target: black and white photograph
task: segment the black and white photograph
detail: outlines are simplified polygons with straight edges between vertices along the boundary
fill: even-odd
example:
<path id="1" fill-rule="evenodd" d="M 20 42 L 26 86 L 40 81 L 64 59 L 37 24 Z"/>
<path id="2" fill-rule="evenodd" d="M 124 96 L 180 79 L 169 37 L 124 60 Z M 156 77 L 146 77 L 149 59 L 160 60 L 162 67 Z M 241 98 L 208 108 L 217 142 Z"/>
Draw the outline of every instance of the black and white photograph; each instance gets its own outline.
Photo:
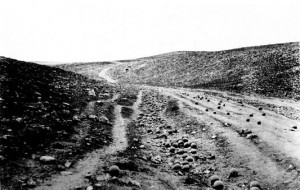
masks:
<path id="1" fill-rule="evenodd" d="M 300 190 L 300 0 L 0 0 L 0 190 Z"/>

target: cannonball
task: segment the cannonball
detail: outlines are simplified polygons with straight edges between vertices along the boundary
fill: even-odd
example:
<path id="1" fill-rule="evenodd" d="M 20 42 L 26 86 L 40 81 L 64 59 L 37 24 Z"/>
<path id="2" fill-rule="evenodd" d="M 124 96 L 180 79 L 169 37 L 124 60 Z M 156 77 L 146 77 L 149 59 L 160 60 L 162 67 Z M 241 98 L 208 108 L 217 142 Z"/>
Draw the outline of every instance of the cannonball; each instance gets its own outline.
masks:
<path id="1" fill-rule="evenodd" d="M 182 170 L 182 171 L 187 172 L 190 170 L 190 166 L 188 165 L 183 165 Z"/>
<path id="2" fill-rule="evenodd" d="M 220 180 L 219 176 L 216 175 L 212 175 L 209 179 L 209 184 L 212 186 L 216 181 Z"/>
<path id="3" fill-rule="evenodd" d="M 196 149 L 197 148 L 197 144 L 195 143 L 191 143 L 191 148 Z"/>
<path id="4" fill-rule="evenodd" d="M 229 177 L 238 177 L 238 170 L 234 168 L 232 168 L 229 173 Z"/>
<path id="5" fill-rule="evenodd" d="M 224 182 L 223 182 L 219 180 L 218 180 L 214 182 L 213 187 L 214 189 L 219 190 L 223 190 L 225 186 L 224 187 Z"/>
<path id="6" fill-rule="evenodd" d="M 182 168 L 182 166 L 178 163 L 177 163 L 171 168 L 174 170 L 181 170 Z"/>
<path id="7" fill-rule="evenodd" d="M 116 177 L 120 174 L 120 170 L 118 166 L 114 165 L 109 168 L 109 173 L 111 176 L 115 176 Z"/>
<path id="8" fill-rule="evenodd" d="M 193 157 L 189 156 L 184 159 L 189 162 L 193 162 L 194 161 Z"/>
<path id="9" fill-rule="evenodd" d="M 250 183 L 250 187 L 256 187 L 260 188 L 261 187 L 259 182 L 257 181 L 251 181 Z"/>

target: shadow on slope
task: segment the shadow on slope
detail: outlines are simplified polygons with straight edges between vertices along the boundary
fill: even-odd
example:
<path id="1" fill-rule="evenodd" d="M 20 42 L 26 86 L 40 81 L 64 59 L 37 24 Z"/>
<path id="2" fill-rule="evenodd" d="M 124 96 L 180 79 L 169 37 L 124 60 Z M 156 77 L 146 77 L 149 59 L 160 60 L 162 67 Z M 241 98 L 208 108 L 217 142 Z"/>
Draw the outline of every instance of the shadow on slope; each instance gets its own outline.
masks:
<path id="1" fill-rule="evenodd" d="M 25 189 L 33 186 L 43 179 L 54 173 L 62 171 L 66 168 L 65 163 L 75 163 L 81 157 L 86 153 L 96 148 L 99 148 L 111 142 L 111 124 L 100 122 L 92 118 L 85 114 L 88 103 L 99 99 L 99 95 L 104 94 L 111 93 L 115 90 L 105 83 L 89 79 L 81 75 L 55 68 L 1 57 L 0 62 L 0 162 L 0 184 L 5 186 L 9 189 Z M 113 120 L 113 106 L 108 103 L 101 107 L 97 105 L 94 107 L 90 114 L 100 113 L 111 121 Z M 40 157 L 44 155 L 55 156 L 55 162 L 50 164 L 45 165 L 40 162 Z M 91 95 L 92 90 L 95 95 Z"/>

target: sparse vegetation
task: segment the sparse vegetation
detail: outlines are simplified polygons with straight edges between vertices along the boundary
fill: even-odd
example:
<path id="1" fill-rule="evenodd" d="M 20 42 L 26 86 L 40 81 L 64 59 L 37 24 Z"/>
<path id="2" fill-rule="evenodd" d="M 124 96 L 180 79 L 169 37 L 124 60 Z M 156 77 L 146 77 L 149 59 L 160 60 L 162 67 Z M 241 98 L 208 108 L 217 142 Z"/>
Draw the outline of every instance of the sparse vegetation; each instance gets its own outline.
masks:
<path id="1" fill-rule="evenodd" d="M 114 91 L 113 88 L 102 82 L 89 79 L 81 75 L 65 71 L 61 69 L 16 60 L 7 58 L 1 58 L 0 61 L 0 129 L 0 155 L 1 173 L 0 177 L 1 185 L 4 185 L 10 189 L 18 189 L 30 187 L 38 184 L 35 182 L 49 176 L 49 173 L 55 173 L 65 169 L 64 163 L 68 160 L 73 162 L 82 157 L 85 153 L 111 143 L 111 123 L 101 123 L 97 120 L 91 119 L 86 115 L 85 110 L 89 103 L 97 99 L 97 96 L 89 96 L 88 91 L 92 89 L 96 95 Z M 101 106 L 96 105 L 93 109 L 102 111 L 96 113 L 95 117 L 102 116 L 107 116 L 108 121 L 112 121 L 113 117 L 112 112 L 112 108 L 107 102 Z M 29 169 L 26 163 L 32 163 Z M 47 167 L 42 166 L 46 163 Z M 96 127 L 89 127 L 92 125 Z"/>
<path id="2" fill-rule="evenodd" d="M 148 57 L 135 60 L 114 69 L 113 74 L 123 82 L 128 83 L 148 84 L 155 86 L 173 86 L 178 87 L 182 86 L 196 88 L 206 88 L 242 92 L 256 93 L 269 96 L 288 98 L 299 98 L 300 91 L 300 72 L 299 68 L 300 64 L 299 42 L 295 43 L 290 43 L 251 47 L 242 48 L 222 51 L 210 52 L 177 52 Z M 125 73 L 124 70 L 130 64 L 133 69 Z"/>
<path id="3" fill-rule="evenodd" d="M 297 70 L 299 47 L 296 43 L 289 43 L 216 52 L 178 52 L 134 60 L 111 63 L 78 63 L 49 67 L 0 57 L 0 86 L 0 181 L 1 185 L 9 189 L 25 189 L 39 187 L 43 189 L 140 189 L 234 189 L 285 189 L 294 190 L 300 183 L 296 176 L 299 167 L 296 147 L 299 117 L 296 113 L 300 113 L 296 100 L 288 100 L 272 97 L 297 98 Z M 172 88 L 149 86 L 149 84 L 172 87 L 187 86 L 193 88 Z M 112 73 L 122 81 L 109 80 Z M 194 89 L 199 87 L 218 89 Z M 241 94 L 249 91 L 251 95 Z M 139 82 L 147 85 L 135 85 Z M 276 141 L 279 135 L 282 140 Z M 111 85 L 107 84 L 103 79 L 107 80 Z M 76 74 L 68 71 L 73 71 L 81 74 Z M 135 83 L 131 85 L 126 82 Z"/>

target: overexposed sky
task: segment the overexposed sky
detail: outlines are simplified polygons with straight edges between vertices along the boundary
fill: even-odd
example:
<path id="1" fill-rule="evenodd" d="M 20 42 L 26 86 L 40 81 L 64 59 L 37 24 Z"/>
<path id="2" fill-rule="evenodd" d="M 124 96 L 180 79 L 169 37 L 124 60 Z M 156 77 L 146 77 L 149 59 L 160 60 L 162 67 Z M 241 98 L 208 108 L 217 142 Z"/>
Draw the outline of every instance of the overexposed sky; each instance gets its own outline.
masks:
<path id="1" fill-rule="evenodd" d="M 239 47 L 296 41 L 300 41 L 300 0 L 294 0 L 180 0 L 54 0 L 0 0 L 0 56 L 10 57 L 27 61 L 56 61 L 61 62 L 84 61 L 101 61 L 136 58 L 174 51 L 187 50 L 202 51 L 230 49 Z"/>

